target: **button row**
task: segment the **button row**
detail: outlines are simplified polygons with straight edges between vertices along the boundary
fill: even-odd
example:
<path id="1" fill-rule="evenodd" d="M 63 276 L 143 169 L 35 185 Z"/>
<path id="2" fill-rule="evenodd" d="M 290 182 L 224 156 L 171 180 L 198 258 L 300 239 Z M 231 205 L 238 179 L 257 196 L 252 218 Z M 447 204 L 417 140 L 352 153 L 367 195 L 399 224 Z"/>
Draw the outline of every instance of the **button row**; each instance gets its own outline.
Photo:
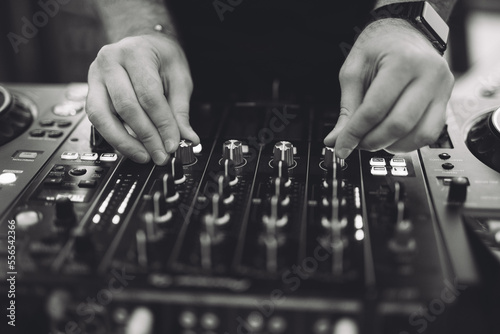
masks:
<path id="1" fill-rule="evenodd" d="M 68 120 L 57 120 L 49 119 L 39 120 L 39 125 L 43 127 L 50 127 L 56 125 L 61 128 L 65 128 L 71 126 L 72 124 L 72 122 Z"/>
<path id="2" fill-rule="evenodd" d="M 375 176 L 385 176 L 389 173 L 388 172 L 387 168 L 384 166 L 372 166 L 371 169 L 371 174 Z M 392 176 L 408 176 L 408 169 L 405 167 L 392 167 L 391 172 Z"/>
<path id="3" fill-rule="evenodd" d="M 406 160 L 403 158 L 392 158 L 390 161 L 390 166 L 395 167 L 406 167 Z M 386 166 L 386 161 L 384 158 L 376 157 L 372 157 L 370 160 L 370 166 Z"/>
<path id="4" fill-rule="evenodd" d="M 63 135 L 63 131 L 59 130 L 49 130 L 35 129 L 31 131 L 30 130 L 29 135 L 32 137 L 36 137 L 38 138 L 43 137 L 46 135 L 50 138 L 58 138 L 62 136 Z"/>
<path id="5" fill-rule="evenodd" d="M 117 160 L 119 156 L 115 153 L 103 153 L 99 155 L 98 153 L 84 153 L 80 154 L 76 152 L 63 152 L 61 155 L 61 159 L 64 160 L 77 160 L 79 157 L 81 160 L 90 161 L 95 161 L 99 159 L 100 161 L 113 162 Z"/>

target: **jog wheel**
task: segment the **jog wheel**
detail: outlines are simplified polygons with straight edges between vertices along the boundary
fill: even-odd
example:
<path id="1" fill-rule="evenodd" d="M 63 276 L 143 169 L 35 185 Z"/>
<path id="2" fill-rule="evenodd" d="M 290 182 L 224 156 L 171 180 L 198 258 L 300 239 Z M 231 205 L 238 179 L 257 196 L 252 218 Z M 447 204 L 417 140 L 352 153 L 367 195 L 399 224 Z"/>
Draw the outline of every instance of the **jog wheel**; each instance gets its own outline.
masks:
<path id="1" fill-rule="evenodd" d="M 29 103 L 25 103 L 20 99 L 9 92 L 4 87 L 0 86 L 0 147 L 16 138 L 29 128 L 33 121 L 33 115 Z"/>
<path id="2" fill-rule="evenodd" d="M 490 112 L 480 117 L 472 127 L 468 133 L 466 142 L 470 151 L 481 161 L 498 172 L 500 172 L 500 108 L 495 111 Z"/>

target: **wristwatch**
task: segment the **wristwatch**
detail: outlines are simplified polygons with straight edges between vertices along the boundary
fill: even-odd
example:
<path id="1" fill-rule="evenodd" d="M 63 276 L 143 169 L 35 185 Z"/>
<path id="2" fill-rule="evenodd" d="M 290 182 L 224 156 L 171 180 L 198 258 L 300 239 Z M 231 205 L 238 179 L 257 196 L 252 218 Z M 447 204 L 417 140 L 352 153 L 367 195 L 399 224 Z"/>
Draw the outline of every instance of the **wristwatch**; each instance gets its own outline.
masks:
<path id="1" fill-rule="evenodd" d="M 442 56 L 447 47 L 449 28 L 445 21 L 432 6 L 428 1 L 418 1 L 416 2 L 411 2 L 395 3 L 383 6 L 376 9 L 371 12 L 372 19 L 368 23 L 385 18 L 398 18 L 405 19 L 426 36 Z"/>

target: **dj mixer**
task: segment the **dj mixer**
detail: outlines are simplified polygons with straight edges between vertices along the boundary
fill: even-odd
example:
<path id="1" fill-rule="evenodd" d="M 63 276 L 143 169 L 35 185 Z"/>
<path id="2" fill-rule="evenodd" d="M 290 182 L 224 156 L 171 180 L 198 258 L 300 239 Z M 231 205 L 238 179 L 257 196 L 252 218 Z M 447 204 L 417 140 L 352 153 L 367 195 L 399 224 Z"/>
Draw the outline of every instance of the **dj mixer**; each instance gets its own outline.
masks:
<path id="1" fill-rule="evenodd" d="M 202 142 L 196 146 L 184 139 L 165 166 L 133 163 L 114 150 L 91 125 L 84 113 L 87 84 L 51 85 L 4 84 L 0 90 L 0 269 L 3 318 L 1 328 L 18 333 L 317 333 L 498 333 L 500 233 L 500 84 L 485 86 L 482 73 L 475 73 L 458 84 L 449 108 L 447 125 L 437 143 L 405 154 L 355 151 L 345 160 L 336 158 L 334 150 L 321 142 L 334 125 L 339 114 L 336 105 L 299 104 L 282 102 L 192 102 L 191 121 Z"/>

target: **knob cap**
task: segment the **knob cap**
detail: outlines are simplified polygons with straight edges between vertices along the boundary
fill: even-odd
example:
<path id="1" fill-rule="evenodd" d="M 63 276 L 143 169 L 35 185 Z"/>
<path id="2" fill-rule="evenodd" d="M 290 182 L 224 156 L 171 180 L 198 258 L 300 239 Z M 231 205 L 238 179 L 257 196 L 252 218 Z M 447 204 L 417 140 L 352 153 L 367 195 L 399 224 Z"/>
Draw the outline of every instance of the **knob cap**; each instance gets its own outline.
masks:
<path id="1" fill-rule="evenodd" d="M 72 201 L 71 201 L 69 197 L 61 197 L 56 200 L 56 205 L 55 209 L 56 213 L 56 218 L 55 222 L 56 226 L 62 227 L 69 228 L 75 225 L 76 221 L 76 217 L 74 209 L 74 205 Z"/>
<path id="2" fill-rule="evenodd" d="M 191 141 L 183 139 L 184 140 L 181 140 L 178 148 L 176 152 L 175 153 L 175 157 L 179 159 L 183 165 L 187 165 L 196 162 L 196 158 L 194 154 L 193 148 L 193 144 Z"/>
<path id="3" fill-rule="evenodd" d="M 243 153 L 242 142 L 238 140 L 228 140 L 224 142 L 223 147 L 223 159 L 229 159 L 233 161 L 236 166 L 241 166 L 244 162 Z"/>
<path id="4" fill-rule="evenodd" d="M 448 202 L 457 203 L 464 203 L 466 200 L 467 196 L 467 192 L 469 183 L 467 179 L 463 177 L 454 177 L 451 181 L 449 188 L 448 198 Z"/>
<path id="5" fill-rule="evenodd" d="M 170 156 L 168 160 L 166 165 L 167 173 L 173 176 L 175 184 L 180 184 L 184 182 L 185 178 L 184 174 L 183 167 L 181 160 L 175 157 L 171 156 Z"/>
<path id="6" fill-rule="evenodd" d="M 276 143 L 273 150 L 273 162 L 275 165 L 281 160 L 285 161 L 287 163 L 288 167 L 292 167 L 294 165 L 293 150 L 293 146 L 290 142 L 286 141 L 281 141 L 277 143 Z"/>
<path id="7" fill-rule="evenodd" d="M 220 195 L 216 193 L 211 196 L 209 200 L 210 200 L 209 207 L 209 213 L 204 217 L 205 221 L 205 225 L 208 230 L 217 226 L 225 225 L 229 221 L 230 217 L 225 207 L 223 200 Z M 213 231 L 208 231 L 212 234 Z"/>
<path id="8" fill-rule="evenodd" d="M 169 208 L 169 205 L 168 205 L 162 192 L 158 191 L 153 194 L 152 200 L 153 202 L 153 221 L 156 223 L 165 223 L 171 220 L 172 216 L 172 212 Z"/>
<path id="9" fill-rule="evenodd" d="M 229 178 L 228 178 L 223 175 L 219 175 L 218 179 L 217 180 L 217 188 L 218 194 L 220 198 L 224 204 L 229 204 L 234 201 L 234 195 L 231 193 L 230 182 Z"/>

